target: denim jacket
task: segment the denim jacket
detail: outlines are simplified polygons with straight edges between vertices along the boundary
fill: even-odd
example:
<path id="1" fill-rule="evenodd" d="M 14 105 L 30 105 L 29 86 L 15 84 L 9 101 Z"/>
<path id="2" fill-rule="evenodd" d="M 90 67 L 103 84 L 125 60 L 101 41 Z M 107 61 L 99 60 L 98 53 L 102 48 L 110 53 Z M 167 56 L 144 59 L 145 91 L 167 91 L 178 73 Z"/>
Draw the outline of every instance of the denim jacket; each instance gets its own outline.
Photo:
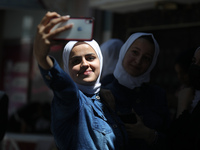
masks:
<path id="1" fill-rule="evenodd" d="M 118 150 L 125 149 L 126 134 L 123 124 L 120 120 L 115 114 L 110 112 L 110 111 L 100 99 L 99 93 L 92 95 L 87 95 L 83 93 L 78 89 L 76 85 L 69 76 L 69 75 L 64 72 L 58 64 L 56 60 L 52 58 L 54 62 L 54 66 L 49 70 L 44 70 L 39 66 L 42 75 L 45 82 L 49 88 L 53 90 L 54 96 L 52 103 L 51 119 L 51 129 L 57 146 L 59 150 Z"/>

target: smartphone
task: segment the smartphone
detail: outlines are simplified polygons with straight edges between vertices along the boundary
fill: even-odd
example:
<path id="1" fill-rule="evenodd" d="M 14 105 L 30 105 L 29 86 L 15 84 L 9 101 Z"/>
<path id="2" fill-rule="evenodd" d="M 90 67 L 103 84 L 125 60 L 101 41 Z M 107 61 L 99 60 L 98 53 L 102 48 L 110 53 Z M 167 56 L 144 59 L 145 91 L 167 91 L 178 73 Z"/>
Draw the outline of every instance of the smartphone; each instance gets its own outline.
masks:
<path id="1" fill-rule="evenodd" d="M 72 17 L 74 18 L 70 18 L 68 21 L 59 23 L 52 28 L 51 31 L 55 30 L 55 29 L 63 26 L 69 24 L 73 23 L 74 24 L 72 28 L 63 32 L 62 32 L 55 36 L 54 40 L 59 40 L 82 41 L 91 41 L 93 38 L 94 19 L 93 17 L 82 17 L 84 18 Z"/>
<path id="2" fill-rule="evenodd" d="M 123 122 L 126 123 L 133 124 L 137 123 L 137 119 L 135 114 L 133 113 L 130 113 L 126 114 L 118 114 L 118 115 Z"/>

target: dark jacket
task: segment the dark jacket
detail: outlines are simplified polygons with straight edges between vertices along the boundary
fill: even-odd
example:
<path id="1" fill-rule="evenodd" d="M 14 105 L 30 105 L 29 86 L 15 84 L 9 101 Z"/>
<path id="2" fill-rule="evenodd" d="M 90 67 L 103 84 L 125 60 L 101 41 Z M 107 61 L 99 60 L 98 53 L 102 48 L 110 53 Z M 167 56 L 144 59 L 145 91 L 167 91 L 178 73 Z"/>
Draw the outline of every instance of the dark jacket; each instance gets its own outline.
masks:
<path id="1" fill-rule="evenodd" d="M 123 114 L 126 113 L 130 113 L 133 108 L 135 112 L 141 117 L 144 124 L 146 126 L 157 131 L 158 131 L 159 138 L 165 138 L 165 132 L 169 126 L 170 122 L 168 106 L 168 103 L 167 103 L 165 90 L 157 86 L 149 84 L 145 84 L 140 87 L 132 89 L 130 89 L 118 83 L 117 79 L 114 79 L 112 83 L 102 88 L 110 89 L 115 99 L 115 111 Z M 144 150 L 148 150 L 153 148 L 149 146 L 142 140 L 137 139 L 133 141 L 131 143 L 130 149 Z"/>

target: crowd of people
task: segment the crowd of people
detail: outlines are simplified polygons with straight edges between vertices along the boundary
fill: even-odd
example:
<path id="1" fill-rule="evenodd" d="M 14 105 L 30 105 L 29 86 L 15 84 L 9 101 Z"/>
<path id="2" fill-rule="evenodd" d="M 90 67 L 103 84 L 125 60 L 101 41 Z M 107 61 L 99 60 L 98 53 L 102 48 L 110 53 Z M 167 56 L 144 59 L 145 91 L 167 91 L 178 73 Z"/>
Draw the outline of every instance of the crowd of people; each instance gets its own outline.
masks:
<path id="1" fill-rule="evenodd" d="M 55 58 L 49 55 L 50 48 L 54 43 L 54 37 L 58 34 L 66 30 L 73 28 L 73 24 L 66 25 L 51 32 L 51 29 L 57 24 L 69 20 L 70 16 L 61 16 L 55 12 L 47 12 L 38 25 L 33 47 L 34 56 L 37 61 L 41 74 L 47 86 L 53 91 L 54 95 L 51 106 L 51 131 L 54 137 L 56 145 L 59 150 L 163 150 L 174 150 L 179 149 L 183 150 L 200 149 L 200 122 L 198 118 L 200 114 L 200 47 L 195 50 L 180 55 L 175 62 L 175 69 L 178 78 L 183 85 L 177 95 L 178 101 L 176 117 L 171 121 L 166 94 L 166 90 L 150 82 L 151 72 L 156 64 L 160 49 L 157 41 L 152 33 L 137 32 L 130 35 L 128 39 L 124 42 L 119 39 L 111 39 L 100 45 L 94 40 L 88 41 L 69 41 L 64 48 L 62 57 L 63 63 L 63 67 L 61 67 Z"/>

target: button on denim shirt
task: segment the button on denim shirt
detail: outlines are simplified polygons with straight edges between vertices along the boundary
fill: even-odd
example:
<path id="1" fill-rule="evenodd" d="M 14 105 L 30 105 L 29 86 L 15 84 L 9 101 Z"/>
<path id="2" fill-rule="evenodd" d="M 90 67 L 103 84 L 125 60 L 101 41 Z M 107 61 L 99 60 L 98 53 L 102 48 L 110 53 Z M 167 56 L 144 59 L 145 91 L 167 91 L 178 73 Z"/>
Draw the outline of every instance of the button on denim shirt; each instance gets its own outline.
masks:
<path id="1" fill-rule="evenodd" d="M 127 138 L 124 126 L 120 120 L 115 114 L 110 112 L 109 108 L 105 106 L 100 99 L 98 93 L 93 95 L 87 95 L 81 92 L 77 87 L 68 74 L 67 74 L 61 69 L 56 60 L 52 58 L 54 65 L 50 70 L 44 70 L 39 66 L 40 70 L 45 82 L 49 88 L 53 90 L 54 96 L 52 103 L 51 119 L 51 129 L 57 146 L 59 150 L 118 150 L 125 149 L 125 142 Z"/>

